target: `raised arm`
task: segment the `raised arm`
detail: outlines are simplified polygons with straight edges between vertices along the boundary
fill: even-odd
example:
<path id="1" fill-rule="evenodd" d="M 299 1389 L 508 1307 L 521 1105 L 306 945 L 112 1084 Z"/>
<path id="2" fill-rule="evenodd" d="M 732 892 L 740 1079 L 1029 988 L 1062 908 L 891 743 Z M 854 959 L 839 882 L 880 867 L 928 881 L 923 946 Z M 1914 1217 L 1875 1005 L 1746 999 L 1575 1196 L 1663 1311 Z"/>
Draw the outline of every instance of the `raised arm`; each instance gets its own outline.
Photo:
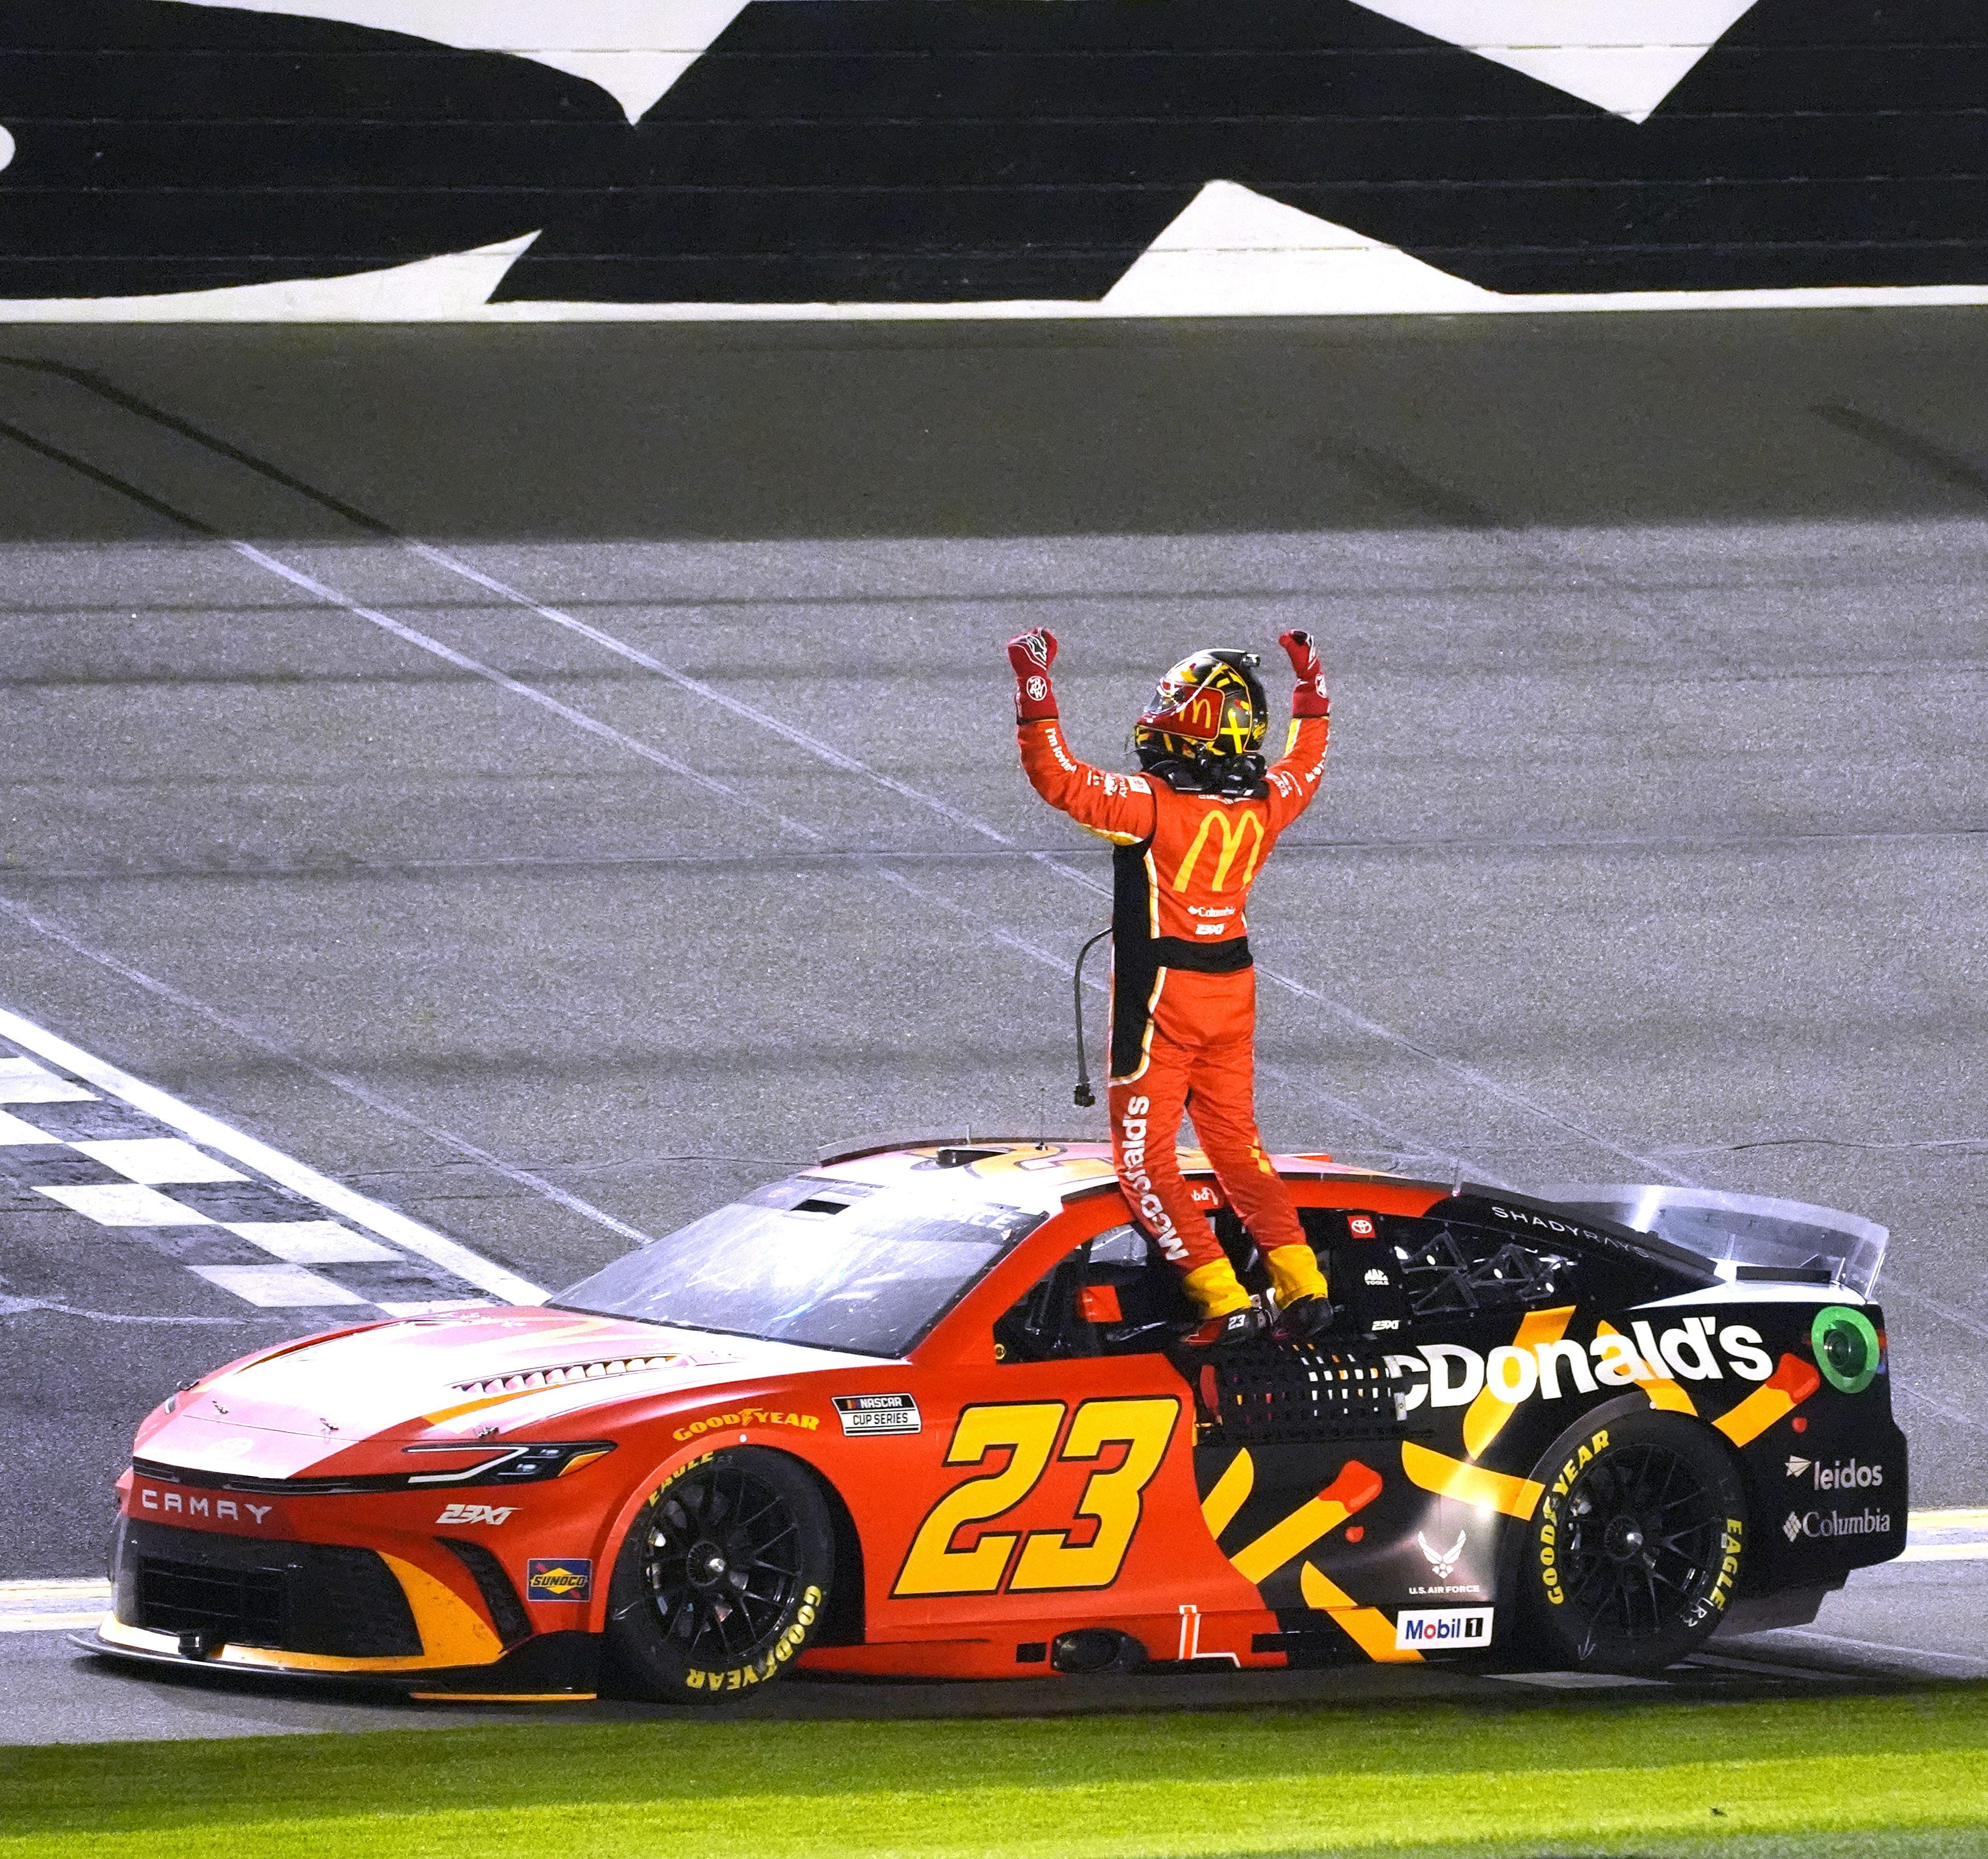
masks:
<path id="1" fill-rule="evenodd" d="M 1329 700 L 1322 666 L 1310 634 L 1300 630 L 1282 634 L 1279 642 L 1290 660 L 1297 682 L 1293 698 L 1293 722 L 1286 753 L 1267 772 L 1273 830 L 1280 832 L 1303 812 L 1316 795 L 1322 778 L 1329 734 Z"/>
<path id="2" fill-rule="evenodd" d="M 1155 805 L 1146 778 L 1100 769 L 1075 759 L 1064 741 L 1050 673 L 1059 647 L 1053 635 L 1040 627 L 1009 641 L 1006 652 L 1016 677 L 1016 705 L 1019 749 L 1023 771 L 1040 796 L 1084 827 L 1117 843 L 1136 843 L 1150 835 L 1155 826 Z"/>

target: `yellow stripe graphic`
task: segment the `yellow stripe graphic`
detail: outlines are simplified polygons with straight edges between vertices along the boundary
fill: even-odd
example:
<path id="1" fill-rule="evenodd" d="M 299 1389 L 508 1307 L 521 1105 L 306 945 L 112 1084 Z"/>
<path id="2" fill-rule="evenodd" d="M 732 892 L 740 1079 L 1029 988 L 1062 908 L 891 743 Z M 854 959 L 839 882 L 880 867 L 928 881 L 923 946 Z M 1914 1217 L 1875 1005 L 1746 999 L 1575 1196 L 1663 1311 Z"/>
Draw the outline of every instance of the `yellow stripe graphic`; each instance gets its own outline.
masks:
<path id="1" fill-rule="evenodd" d="M 1654 1408 L 1696 1416 L 1697 1410 L 1689 1395 L 1676 1381 L 1662 1374 L 1660 1364 L 1647 1364 L 1645 1373 L 1634 1377 L 1636 1384 L 1645 1393 Z M 1604 1320 L 1598 1325 L 1597 1336 L 1621 1337 L 1622 1333 Z M 1636 1351 L 1638 1361 L 1642 1360 L 1641 1350 Z"/>
<path id="2" fill-rule="evenodd" d="M 1300 1580 L 1301 1594 L 1308 1607 L 1327 1614 L 1371 1659 L 1380 1662 L 1422 1662 L 1422 1655 L 1415 1650 L 1399 1648 L 1395 1645 L 1395 1628 L 1378 1610 L 1361 1607 L 1308 1561 L 1301 1567 Z"/>
<path id="3" fill-rule="evenodd" d="M 1493 1442 L 1518 1405 L 1494 1391 L 1487 1382 L 1466 1414 L 1462 1435 L 1468 1457 L 1475 1460 Z M 1574 1306 L 1526 1313 L 1518 1328 L 1512 1347 L 1522 1350 L 1560 1340 L 1575 1313 Z"/>
<path id="4" fill-rule="evenodd" d="M 1545 1489 L 1540 1482 L 1497 1473 L 1449 1457 L 1405 1441 L 1401 1446 L 1403 1469 L 1411 1481 L 1422 1489 L 1476 1506 L 1492 1508 L 1521 1519 L 1531 1517 Z"/>
<path id="5" fill-rule="evenodd" d="M 1254 1469 L 1250 1454 L 1246 1448 L 1238 1452 L 1202 1502 L 1203 1518 L 1211 1536 L 1218 1539 L 1247 1499 L 1253 1486 Z"/>
<path id="6" fill-rule="evenodd" d="M 1232 1566 L 1249 1581 L 1258 1584 L 1343 1523 L 1351 1513 L 1344 1504 L 1322 1496 L 1309 1501 L 1231 1558 Z"/>
<path id="7" fill-rule="evenodd" d="M 1784 1354 L 1770 1379 L 1712 1423 L 1737 1446 L 1744 1446 L 1773 1425 L 1820 1386 L 1820 1376 L 1813 1367 Z"/>

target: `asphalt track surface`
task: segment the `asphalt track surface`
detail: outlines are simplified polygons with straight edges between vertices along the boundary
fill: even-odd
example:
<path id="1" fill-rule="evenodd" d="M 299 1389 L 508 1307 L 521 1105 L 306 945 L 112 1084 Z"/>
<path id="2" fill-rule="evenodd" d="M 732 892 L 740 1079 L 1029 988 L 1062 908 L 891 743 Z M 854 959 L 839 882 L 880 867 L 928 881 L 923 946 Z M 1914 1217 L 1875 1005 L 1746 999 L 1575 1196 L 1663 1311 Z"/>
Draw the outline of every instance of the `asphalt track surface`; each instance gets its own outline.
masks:
<path id="1" fill-rule="evenodd" d="M 1102 1131 L 1069 1104 L 1068 958 L 1105 915 L 1104 853 L 1034 801 L 1013 766 L 1002 639 L 1040 622 L 1064 639 L 1058 683 L 1077 745 L 1109 763 L 1158 669 L 1200 643 L 1256 646 L 1295 623 L 1320 635 L 1336 695 L 1328 786 L 1257 887 L 1263 1120 L 1273 1145 L 1497 1183 L 1685 1180 L 1844 1206 L 1892 1228 L 1884 1291 L 1917 1506 L 1973 1504 L 1983 1496 L 1983 1066 L 1988 402 L 1978 310 L 1153 328 L 24 330 L 1 341 L 0 407 L 0 1006 L 531 1283 L 553 1286 L 844 1137 Z M 0 1409 L 16 1448 L 0 1523 L 0 1576 L 81 1577 L 100 1568 L 110 1481 L 144 1408 L 200 1367 L 324 1320 L 312 1306 L 255 1303 L 197 1268 L 259 1255 L 190 1252 L 34 1193 L 53 1151 L 15 1138 L 29 1170 L 0 1206 Z M 171 1129 L 74 1099 L 59 1144 L 167 1139 Z M 236 1225 L 337 1218 L 292 1200 Z"/>

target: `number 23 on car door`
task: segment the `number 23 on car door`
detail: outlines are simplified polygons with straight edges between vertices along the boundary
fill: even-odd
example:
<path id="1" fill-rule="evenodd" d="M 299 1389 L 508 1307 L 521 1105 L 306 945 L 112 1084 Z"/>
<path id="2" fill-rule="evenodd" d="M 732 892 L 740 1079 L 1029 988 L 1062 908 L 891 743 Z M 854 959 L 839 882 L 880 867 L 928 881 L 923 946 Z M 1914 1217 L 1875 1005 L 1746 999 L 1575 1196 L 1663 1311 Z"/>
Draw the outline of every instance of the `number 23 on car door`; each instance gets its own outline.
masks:
<path id="1" fill-rule="evenodd" d="M 1104 1600 L 1113 1612 L 1168 1609 L 1181 1580 L 1178 1546 L 1168 1520 L 1193 1514 L 1192 1415 L 1187 1391 L 1161 1360 L 1134 1358 L 1110 1366 L 1119 1373 L 1084 1376 L 1084 1392 L 1070 1392 L 1073 1377 L 1060 1364 L 1022 1365 L 960 1378 L 958 1407 L 927 1422 L 919 1489 L 925 1501 L 907 1513 L 887 1585 L 889 1604 L 907 1619 L 931 1620 L 952 1612 L 983 1621 L 989 1612 L 1060 1618 L 1081 1595 Z M 1124 1384 L 1100 1391 L 1100 1380 Z"/>

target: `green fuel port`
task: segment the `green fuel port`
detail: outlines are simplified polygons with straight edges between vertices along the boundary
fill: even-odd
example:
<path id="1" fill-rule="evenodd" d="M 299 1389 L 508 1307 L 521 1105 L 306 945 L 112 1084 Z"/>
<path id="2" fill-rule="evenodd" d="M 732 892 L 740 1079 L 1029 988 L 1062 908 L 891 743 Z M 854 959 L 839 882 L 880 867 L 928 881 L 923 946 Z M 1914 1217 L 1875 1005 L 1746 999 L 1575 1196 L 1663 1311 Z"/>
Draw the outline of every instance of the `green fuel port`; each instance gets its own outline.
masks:
<path id="1" fill-rule="evenodd" d="M 1814 1320 L 1810 1335 L 1815 1360 L 1821 1373 L 1833 1387 L 1848 1395 L 1865 1391 L 1876 1375 L 1881 1360 L 1881 1345 L 1876 1329 L 1859 1310 L 1834 1305 L 1819 1311 Z"/>

